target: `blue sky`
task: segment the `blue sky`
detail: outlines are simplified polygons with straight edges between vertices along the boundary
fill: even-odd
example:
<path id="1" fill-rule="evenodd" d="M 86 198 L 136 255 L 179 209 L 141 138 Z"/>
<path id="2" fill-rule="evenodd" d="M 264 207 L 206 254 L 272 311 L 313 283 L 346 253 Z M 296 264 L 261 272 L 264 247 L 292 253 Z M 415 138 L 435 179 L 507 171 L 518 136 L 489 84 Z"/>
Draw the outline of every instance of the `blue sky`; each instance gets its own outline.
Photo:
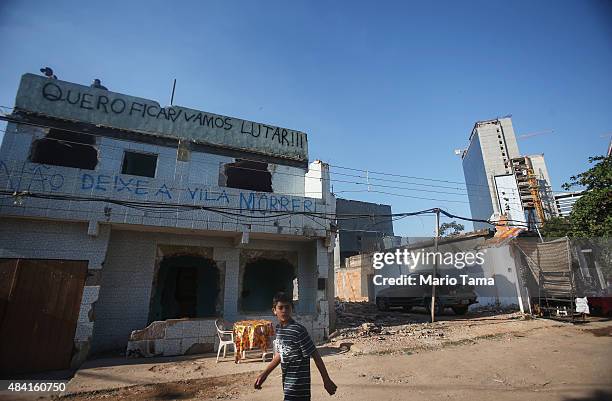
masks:
<path id="1" fill-rule="evenodd" d="M 333 165 L 464 183 L 460 159 L 452 150 L 465 146 L 474 121 L 512 114 L 516 134 L 553 129 L 554 134 L 531 137 L 518 142 L 523 154 L 544 153 L 555 191 L 571 176 L 588 168 L 587 157 L 606 152 L 612 128 L 612 3 L 608 1 L 499 1 L 379 2 L 241 1 L 146 2 L 106 1 L 95 7 L 82 2 L 0 1 L 0 32 L 3 54 L 0 64 L 0 105 L 12 107 L 20 76 L 49 64 L 61 79 L 88 85 L 97 76 L 111 90 L 169 103 L 172 79 L 178 78 L 175 104 L 308 132 L 310 160 L 320 159 Z M 404 196 L 363 192 L 367 186 L 335 182 L 334 191 L 344 191 L 338 196 L 391 204 L 395 213 L 438 207 L 469 217 L 468 196 L 428 192 L 434 190 L 453 193 L 458 191 L 410 184 L 462 185 L 412 179 L 386 177 L 407 182 L 383 184 L 418 190 L 375 188 Z M 397 234 L 413 236 L 433 234 L 433 217 L 407 218 L 395 224 Z M 406 196 L 430 198 L 439 200 L 412 199 Z M 331 169 L 341 173 L 360 174 L 350 171 Z M 358 180 L 337 175 L 335 179 Z"/>

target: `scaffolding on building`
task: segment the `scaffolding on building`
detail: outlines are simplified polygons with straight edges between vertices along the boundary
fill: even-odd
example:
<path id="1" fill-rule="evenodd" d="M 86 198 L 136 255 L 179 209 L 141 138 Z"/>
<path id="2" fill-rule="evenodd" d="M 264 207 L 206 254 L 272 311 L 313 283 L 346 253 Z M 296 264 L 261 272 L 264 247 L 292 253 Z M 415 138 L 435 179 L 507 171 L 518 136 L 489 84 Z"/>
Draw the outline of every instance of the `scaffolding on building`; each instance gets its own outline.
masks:
<path id="1" fill-rule="evenodd" d="M 513 173 L 515 177 L 519 191 L 522 206 L 527 214 L 527 221 L 530 228 L 542 223 L 547 220 L 540 195 L 540 186 L 528 157 L 518 157 L 510 160 Z"/>

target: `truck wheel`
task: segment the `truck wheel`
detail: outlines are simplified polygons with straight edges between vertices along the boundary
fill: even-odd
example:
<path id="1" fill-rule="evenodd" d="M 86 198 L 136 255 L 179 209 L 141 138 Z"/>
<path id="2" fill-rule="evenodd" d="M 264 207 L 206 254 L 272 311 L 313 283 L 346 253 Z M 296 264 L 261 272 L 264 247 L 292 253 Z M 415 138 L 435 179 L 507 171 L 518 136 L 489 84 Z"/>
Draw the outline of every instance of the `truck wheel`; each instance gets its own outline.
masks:
<path id="1" fill-rule="evenodd" d="M 468 310 L 468 306 L 453 306 L 452 308 L 453 312 L 457 315 L 464 315 L 466 314 Z"/>
<path id="2" fill-rule="evenodd" d="M 387 311 L 389 310 L 389 306 L 387 300 L 384 298 L 378 298 L 377 296 L 376 301 L 377 308 L 381 311 Z"/>
<path id="3" fill-rule="evenodd" d="M 435 315 L 442 315 L 444 311 L 445 307 L 437 301 L 435 305 L 436 311 Z M 424 303 L 427 314 L 431 314 L 431 299 L 426 298 L 425 300 L 424 298 Z"/>

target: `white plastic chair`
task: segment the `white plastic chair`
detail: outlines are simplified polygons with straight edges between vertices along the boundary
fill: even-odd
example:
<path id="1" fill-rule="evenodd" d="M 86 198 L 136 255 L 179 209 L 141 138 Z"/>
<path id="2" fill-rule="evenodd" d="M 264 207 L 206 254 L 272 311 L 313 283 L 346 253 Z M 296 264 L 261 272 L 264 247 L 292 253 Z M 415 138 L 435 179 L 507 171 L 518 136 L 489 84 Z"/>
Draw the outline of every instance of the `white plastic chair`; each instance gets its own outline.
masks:
<path id="1" fill-rule="evenodd" d="M 226 356 L 226 347 L 231 344 L 234 348 L 234 356 L 236 352 L 236 346 L 234 342 L 234 335 L 233 330 L 225 330 L 224 323 L 222 319 L 217 319 L 215 322 L 218 338 L 219 336 L 219 344 L 216 361 L 218 363 L 221 350 L 223 349 L 223 358 L 227 357 Z"/>

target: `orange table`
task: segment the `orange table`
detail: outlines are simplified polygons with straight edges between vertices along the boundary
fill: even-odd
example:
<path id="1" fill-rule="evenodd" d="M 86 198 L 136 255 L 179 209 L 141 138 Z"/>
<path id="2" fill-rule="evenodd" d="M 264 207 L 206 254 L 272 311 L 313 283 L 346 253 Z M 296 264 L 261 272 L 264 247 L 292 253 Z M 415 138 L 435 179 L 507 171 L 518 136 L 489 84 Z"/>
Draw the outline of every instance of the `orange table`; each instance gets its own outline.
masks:
<path id="1" fill-rule="evenodd" d="M 257 347 L 261 349 L 264 354 L 266 352 L 271 338 L 274 334 L 273 322 L 266 320 L 245 320 L 234 323 L 234 339 L 236 347 L 236 358 L 235 362 L 238 363 L 240 359 L 244 357 L 244 351 Z"/>

